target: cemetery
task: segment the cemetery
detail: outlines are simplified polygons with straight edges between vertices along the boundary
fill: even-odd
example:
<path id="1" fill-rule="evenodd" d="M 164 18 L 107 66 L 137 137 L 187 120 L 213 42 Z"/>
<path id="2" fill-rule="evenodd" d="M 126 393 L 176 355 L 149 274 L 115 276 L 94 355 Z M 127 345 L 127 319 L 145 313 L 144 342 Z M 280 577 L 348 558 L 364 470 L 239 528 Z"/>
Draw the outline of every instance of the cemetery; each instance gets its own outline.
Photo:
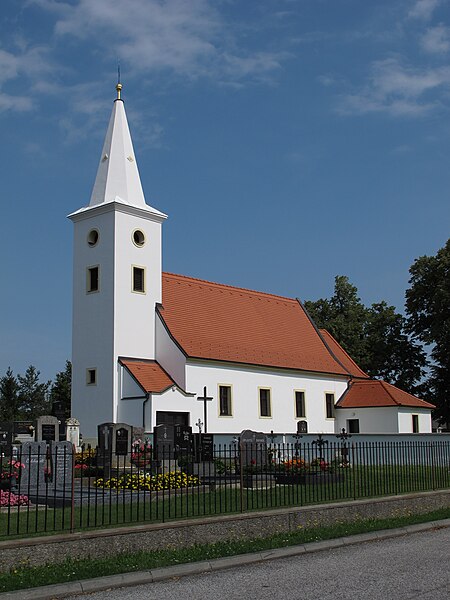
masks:
<path id="1" fill-rule="evenodd" d="M 334 502 L 450 488 L 450 441 L 447 436 L 426 436 L 405 440 L 395 436 L 375 442 L 343 431 L 337 435 L 308 434 L 302 426 L 289 437 L 245 429 L 227 443 L 213 434 L 193 433 L 190 426 L 165 424 L 155 427 L 152 436 L 125 423 L 102 423 L 97 426 L 98 442 L 94 448 L 80 444 L 78 420 L 69 418 L 62 440 L 59 425 L 53 417 L 43 416 L 34 424 L 19 425 L 2 423 L 0 431 L 2 460 L 0 475 L 0 537 L 21 536 L 32 533 L 70 531 L 132 523 L 161 522 L 177 519 Z"/>

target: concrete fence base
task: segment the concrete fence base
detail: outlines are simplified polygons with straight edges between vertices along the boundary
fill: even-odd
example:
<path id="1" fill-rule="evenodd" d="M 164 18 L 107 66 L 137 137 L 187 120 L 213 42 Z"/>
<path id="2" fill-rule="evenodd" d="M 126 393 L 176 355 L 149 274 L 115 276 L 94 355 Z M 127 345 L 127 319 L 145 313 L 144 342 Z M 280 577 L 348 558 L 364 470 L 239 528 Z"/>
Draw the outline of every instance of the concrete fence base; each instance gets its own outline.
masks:
<path id="1" fill-rule="evenodd" d="M 436 491 L 328 504 L 286 508 L 267 511 L 169 522 L 162 524 L 132 525 L 125 527 L 4 541 L 0 542 L 0 572 L 7 572 L 13 568 L 60 563 L 67 559 L 101 558 L 110 557 L 113 561 L 115 556 L 144 550 L 169 549 L 234 540 L 248 540 L 267 537 L 277 533 L 294 532 L 301 528 L 309 528 L 368 519 L 391 518 L 414 514 L 422 514 L 450 506 L 450 490 Z"/>

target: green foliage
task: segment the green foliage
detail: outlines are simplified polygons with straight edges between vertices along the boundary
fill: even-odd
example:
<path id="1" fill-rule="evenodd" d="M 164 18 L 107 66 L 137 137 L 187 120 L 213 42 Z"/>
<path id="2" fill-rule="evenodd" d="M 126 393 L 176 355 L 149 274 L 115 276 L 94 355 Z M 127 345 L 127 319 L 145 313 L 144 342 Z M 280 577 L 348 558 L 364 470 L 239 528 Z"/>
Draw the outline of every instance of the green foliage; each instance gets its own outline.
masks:
<path id="1" fill-rule="evenodd" d="M 430 401 L 437 405 L 435 415 L 441 423 L 445 423 L 450 429 L 450 238 L 442 249 L 438 250 L 436 256 L 423 256 L 415 260 L 410 269 L 410 287 L 406 292 L 406 310 L 408 317 L 408 329 L 420 338 L 424 343 L 432 346 L 431 355 L 433 362 L 430 373 L 425 386 L 428 391 Z"/>
<path id="2" fill-rule="evenodd" d="M 63 410 L 67 420 L 71 415 L 71 388 L 72 366 L 70 361 L 66 360 L 65 370 L 57 373 L 53 384 L 50 391 L 50 400 L 52 405 L 59 404 Z"/>
<path id="3" fill-rule="evenodd" d="M 425 354 L 421 346 L 407 333 L 405 318 L 383 300 L 367 308 L 358 297 L 357 288 L 351 284 L 346 276 L 336 276 L 334 294 L 330 299 L 320 299 L 314 302 L 310 301 L 305 302 L 305 306 L 318 327 L 327 329 L 365 372 L 370 376 L 381 378 L 409 392 L 413 393 L 417 391 L 417 386 L 423 376 L 426 363 Z"/>
<path id="4" fill-rule="evenodd" d="M 4 377 L 0 378 L 0 421 L 13 421 L 19 419 L 19 409 L 20 405 L 19 394 L 19 384 L 10 367 L 9 367 Z"/>
<path id="5" fill-rule="evenodd" d="M 27 420 L 34 419 L 41 415 L 50 413 L 50 405 L 48 397 L 48 391 L 50 387 L 51 381 L 40 383 L 39 378 L 40 372 L 31 364 L 27 369 L 24 375 L 18 375 L 20 411 L 21 417 Z"/>

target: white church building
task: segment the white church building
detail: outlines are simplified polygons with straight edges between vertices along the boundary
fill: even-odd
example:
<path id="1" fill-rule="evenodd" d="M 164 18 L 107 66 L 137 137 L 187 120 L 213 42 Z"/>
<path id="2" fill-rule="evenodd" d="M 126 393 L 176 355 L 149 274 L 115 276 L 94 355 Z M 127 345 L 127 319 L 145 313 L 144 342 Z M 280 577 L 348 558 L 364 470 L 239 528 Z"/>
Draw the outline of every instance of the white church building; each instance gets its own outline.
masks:
<path id="1" fill-rule="evenodd" d="M 431 405 L 384 382 L 370 379 L 327 332 L 318 330 L 299 300 L 162 272 L 162 228 L 167 216 L 145 202 L 119 83 L 89 205 L 69 215 L 74 224 L 72 414 L 80 420 L 84 440 L 95 439 L 98 424 L 105 422 L 124 422 L 150 431 L 161 423 L 191 425 L 204 420 L 204 402 L 198 400 L 207 388 L 207 432 L 233 434 L 245 429 L 268 432 L 295 433 L 299 419 L 306 421 L 309 432 L 335 433 L 345 427 L 349 432 L 372 433 L 396 433 L 431 432 Z"/>

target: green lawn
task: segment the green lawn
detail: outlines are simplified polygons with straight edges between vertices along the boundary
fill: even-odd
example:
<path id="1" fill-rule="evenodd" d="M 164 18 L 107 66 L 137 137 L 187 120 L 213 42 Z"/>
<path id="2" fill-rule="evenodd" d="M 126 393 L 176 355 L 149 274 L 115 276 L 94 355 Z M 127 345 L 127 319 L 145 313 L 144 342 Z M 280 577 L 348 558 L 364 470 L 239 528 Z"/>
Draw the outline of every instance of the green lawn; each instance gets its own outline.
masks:
<path id="1" fill-rule="evenodd" d="M 437 489 L 450 488 L 450 471 L 448 467 L 435 468 L 386 466 L 339 469 L 340 481 L 330 481 L 320 484 L 278 485 L 267 485 L 263 475 L 258 484 L 263 488 L 240 488 L 238 480 L 225 487 L 219 487 L 214 490 L 204 486 L 157 492 L 130 493 L 119 490 L 111 492 L 93 488 L 84 488 L 85 497 L 89 494 L 89 506 L 75 506 L 72 516 L 70 507 L 47 509 L 43 506 L 12 508 L 9 514 L 3 510 L 0 514 L 0 539 L 66 531 L 70 531 L 73 517 L 74 530 L 83 530 L 92 528 L 118 526 L 131 523 L 154 523 L 183 518 L 189 518 L 293 506 L 299 506 Z"/>

